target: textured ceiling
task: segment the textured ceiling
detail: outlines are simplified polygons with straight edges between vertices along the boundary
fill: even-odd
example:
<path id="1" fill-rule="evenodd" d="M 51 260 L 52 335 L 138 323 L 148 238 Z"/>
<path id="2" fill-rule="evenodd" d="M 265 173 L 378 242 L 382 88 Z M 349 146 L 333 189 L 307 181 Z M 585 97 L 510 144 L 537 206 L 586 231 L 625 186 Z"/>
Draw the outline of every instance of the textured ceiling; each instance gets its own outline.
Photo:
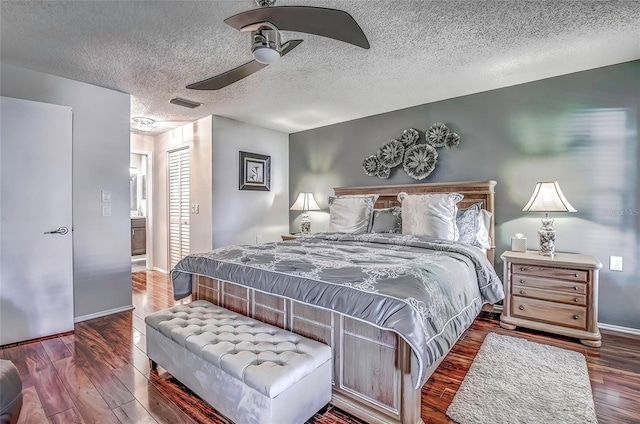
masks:
<path id="1" fill-rule="evenodd" d="M 313 35 L 283 32 L 283 39 L 302 38 L 304 42 L 280 61 L 220 91 L 192 91 L 184 87 L 250 61 L 249 35 L 232 29 L 222 21 L 232 15 L 256 7 L 253 0 L 221 1 L 1 1 L 0 55 L 3 62 L 132 94 L 131 116 L 146 116 L 160 122 L 154 134 L 212 114 L 290 133 L 425 103 L 632 60 L 640 59 L 640 1 L 435 1 L 279 0 L 277 5 L 306 5 L 342 9 L 352 14 L 370 40 L 371 50 Z M 176 96 L 201 102 L 204 106 L 191 110 L 167 103 Z"/>

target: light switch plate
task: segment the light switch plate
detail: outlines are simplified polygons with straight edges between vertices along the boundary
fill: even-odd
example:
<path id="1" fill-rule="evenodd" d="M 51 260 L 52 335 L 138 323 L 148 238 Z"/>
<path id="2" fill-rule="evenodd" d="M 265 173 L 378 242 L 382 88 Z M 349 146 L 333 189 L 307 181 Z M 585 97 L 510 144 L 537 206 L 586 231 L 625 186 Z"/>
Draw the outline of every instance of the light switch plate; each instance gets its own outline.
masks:
<path id="1" fill-rule="evenodd" d="M 110 204 L 102 204 L 102 214 L 101 212 L 102 217 L 110 217 L 112 212 L 112 208 Z"/>
<path id="2" fill-rule="evenodd" d="M 623 257 L 619 256 L 610 256 L 609 270 L 614 271 L 622 271 L 623 269 Z"/>
<path id="3" fill-rule="evenodd" d="M 104 203 L 110 203 L 112 200 L 111 191 L 101 190 L 101 201 Z"/>

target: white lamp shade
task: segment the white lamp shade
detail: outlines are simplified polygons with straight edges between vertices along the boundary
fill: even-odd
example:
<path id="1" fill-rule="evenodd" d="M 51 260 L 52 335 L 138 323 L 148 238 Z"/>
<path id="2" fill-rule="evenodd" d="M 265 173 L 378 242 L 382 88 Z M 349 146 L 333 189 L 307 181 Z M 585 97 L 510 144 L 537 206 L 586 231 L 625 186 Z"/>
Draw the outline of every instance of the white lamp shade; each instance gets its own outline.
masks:
<path id="1" fill-rule="evenodd" d="M 522 210 L 526 212 L 578 212 L 568 201 L 563 194 L 557 181 L 552 181 L 550 182 L 537 182 L 534 192 L 526 206 Z"/>
<path id="2" fill-rule="evenodd" d="M 289 210 L 299 210 L 303 211 L 314 210 L 320 210 L 319 206 L 315 200 L 312 193 L 301 192 L 294 203 Z"/>

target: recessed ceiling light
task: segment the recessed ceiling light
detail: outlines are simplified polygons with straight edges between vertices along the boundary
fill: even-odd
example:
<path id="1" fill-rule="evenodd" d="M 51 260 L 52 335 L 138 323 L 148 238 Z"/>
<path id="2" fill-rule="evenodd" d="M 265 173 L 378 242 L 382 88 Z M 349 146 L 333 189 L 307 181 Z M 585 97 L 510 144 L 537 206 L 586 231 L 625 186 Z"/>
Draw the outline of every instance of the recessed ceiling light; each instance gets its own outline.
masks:
<path id="1" fill-rule="evenodd" d="M 144 117 L 134 117 L 131 119 L 132 125 L 130 126 L 134 129 L 142 131 L 150 131 L 154 129 L 155 127 L 155 122 L 153 119 Z"/>

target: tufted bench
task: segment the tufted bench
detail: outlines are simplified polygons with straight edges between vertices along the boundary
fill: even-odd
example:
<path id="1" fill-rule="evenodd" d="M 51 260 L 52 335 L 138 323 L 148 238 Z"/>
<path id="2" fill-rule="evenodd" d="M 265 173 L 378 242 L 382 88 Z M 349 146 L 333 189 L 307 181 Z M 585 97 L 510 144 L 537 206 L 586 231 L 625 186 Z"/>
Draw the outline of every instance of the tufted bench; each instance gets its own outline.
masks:
<path id="1" fill-rule="evenodd" d="M 328 346 L 279 328 L 236 313 L 202 300 L 198 300 L 154 313 L 146 317 L 146 332 L 147 354 L 152 363 L 159 364 L 181 382 L 220 412 L 238 424 L 243 423 L 276 424 L 303 423 L 328 404 L 331 397 L 331 350 Z"/>
<path id="2" fill-rule="evenodd" d="M 17 422 L 19 417 L 23 402 L 22 387 L 22 381 L 18 370 L 11 361 L 0 359 L 0 424 L 12 424 Z"/>

